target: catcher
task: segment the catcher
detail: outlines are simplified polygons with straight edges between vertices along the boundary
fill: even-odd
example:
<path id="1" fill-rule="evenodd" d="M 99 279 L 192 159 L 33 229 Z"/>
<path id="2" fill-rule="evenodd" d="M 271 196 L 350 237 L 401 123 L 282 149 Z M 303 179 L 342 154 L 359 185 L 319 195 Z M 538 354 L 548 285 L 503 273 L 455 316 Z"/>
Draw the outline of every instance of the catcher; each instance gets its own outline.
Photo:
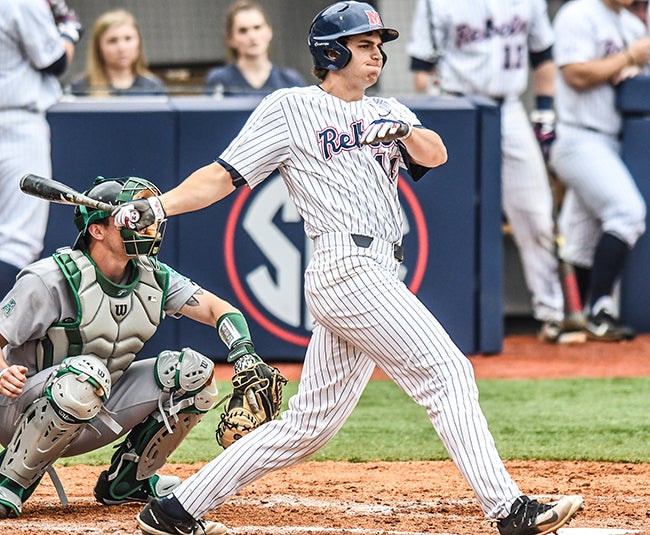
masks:
<path id="1" fill-rule="evenodd" d="M 95 499 L 106 505 L 142 502 L 169 494 L 180 482 L 179 477 L 157 474 L 170 455 L 215 404 L 218 394 L 211 359 L 189 348 L 178 351 L 165 350 L 154 358 L 136 359 L 147 340 L 153 336 L 164 316 L 184 316 L 215 327 L 229 349 L 229 358 L 238 368 L 236 393 L 247 388 L 240 362 L 256 361 L 255 369 L 279 389 L 281 384 L 255 354 L 244 316 L 232 306 L 156 259 L 164 235 L 164 220 L 139 232 L 116 228 L 109 213 L 77 206 L 74 221 L 79 233 L 75 244 L 24 268 L 0 306 L 0 443 L 7 448 L 0 453 L 0 518 L 15 518 L 55 460 L 95 450 L 120 439 L 107 470 L 102 472 L 94 488 Z M 87 193 L 92 198 L 118 205 L 133 199 L 161 194 L 154 184 L 139 178 L 107 179 L 99 178 Z M 235 415 L 248 406 L 257 424 L 267 419 L 260 415 L 260 407 L 274 417 L 278 408 L 265 402 L 262 384 L 251 382 L 254 404 L 241 403 L 242 410 L 235 414 L 238 395 L 230 397 L 231 417 L 224 418 L 223 444 L 246 431 Z M 225 527 L 217 523 L 204 523 L 203 530 L 214 535 L 225 533 Z"/>

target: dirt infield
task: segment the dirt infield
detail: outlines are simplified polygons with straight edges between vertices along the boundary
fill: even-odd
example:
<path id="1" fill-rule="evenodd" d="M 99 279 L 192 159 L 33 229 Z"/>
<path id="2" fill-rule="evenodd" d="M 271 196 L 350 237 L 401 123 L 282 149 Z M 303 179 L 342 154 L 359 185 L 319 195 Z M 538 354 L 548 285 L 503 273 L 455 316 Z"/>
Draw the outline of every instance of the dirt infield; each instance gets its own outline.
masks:
<path id="1" fill-rule="evenodd" d="M 483 517 L 471 491 L 451 461 L 438 462 L 352 463 L 307 463 L 271 474 L 249 486 L 207 518 L 226 523 L 233 534 L 284 535 L 358 534 L 367 535 L 417 535 L 432 534 L 479 535 L 496 532 Z M 650 534 L 650 464 L 574 462 L 534 462 L 512 461 L 505 464 L 526 493 L 550 499 L 562 494 L 582 494 L 587 506 L 562 534 L 570 535 L 575 528 L 610 528 L 621 531 L 599 531 L 601 535 L 637 530 Z M 502 355 L 471 358 L 478 378 L 626 377 L 650 376 L 650 336 L 642 336 L 631 342 L 616 344 L 591 343 L 573 348 L 539 345 L 529 335 L 507 337 Z M 94 503 L 91 489 L 102 467 L 57 467 L 70 501 L 68 506 L 61 506 L 47 477 L 27 503 L 20 519 L 0 521 L 13 534 L 108 534 L 119 535 L 139 533 L 134 518 L 141 506 L 104 507 Z M 201 466 L 169 464 L 162 471 L 185 478 Z M 280 370 L 292 379 L 298 378 L 299 366 L 279 364 Z M 225 367 L 216 373 L 219 378 L 228 378 L 230 371 Z M 376 380 L 384 375 L 377 371 Z"/>

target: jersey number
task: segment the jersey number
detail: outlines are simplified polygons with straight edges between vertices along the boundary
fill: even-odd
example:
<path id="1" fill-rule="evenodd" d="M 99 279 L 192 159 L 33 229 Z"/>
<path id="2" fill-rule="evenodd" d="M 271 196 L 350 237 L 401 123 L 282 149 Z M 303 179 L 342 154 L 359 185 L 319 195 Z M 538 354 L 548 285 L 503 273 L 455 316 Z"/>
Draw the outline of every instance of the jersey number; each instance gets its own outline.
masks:
<path id="1" fill-rule="evenodd" d="M 523 68 L 523 46 L 520 44 L 515 46 L 511 45 L 504 45 L 504 63 L 503 68 L 506 70 L 515 70 Z"/>

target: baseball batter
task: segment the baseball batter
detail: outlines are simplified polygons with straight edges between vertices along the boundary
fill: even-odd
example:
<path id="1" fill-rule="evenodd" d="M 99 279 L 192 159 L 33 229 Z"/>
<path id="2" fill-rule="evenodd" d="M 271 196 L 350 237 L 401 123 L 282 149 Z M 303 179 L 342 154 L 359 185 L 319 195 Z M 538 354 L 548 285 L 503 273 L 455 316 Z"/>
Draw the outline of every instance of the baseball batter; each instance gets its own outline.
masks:
<path id="1" fill-rule="evenodd" d="M 435 73 L 440 92 L 447 95 L 488 96 L 501 104 L 502 151 L 502 206 L 520 254 L 524 276 L 531 294 L 534 317 L 542 322 L 540 338 L 546 342 L 567 343 L 585 342 L 585 335 L 575 326 L 563 325 L 564 313 L 563 298 L 558 272 L 558 263 L 553 251 L 552 195 L 541 147 L 546 153 L 553 138 L 553 93 L 554 67 L 551 60 L 553 34 L 545 0 L 463 0 L 451 2 L 444 0 L 418 0 L 407 50 L 412 59 L 411 68 L 414 72 L 416 90 L 424 91 L 429 85 L 428 79 Z M 531 66 L 537 106 L 532 118 L 536 124 L 533 130 L 521 99 L 527 87 Z"/>
<path id="2" fill-rule="evenodd" d="M 181 482 L 177 477 L 155 474 L 159 468 L 216 401 L 217 391 L 213 376 L 214 362 L 190 348 L 163 351 L 155 358 L 133 361 L 166 315 L 186 317 L 219 328 L 220 335 L 233 325 L 242 336 L 229 338 L 227 346 L 241 357 L 253 351 L 244 317 L 232 306 L 155 259 L 162 240 L 159 223 L 139 233 L 128 229 L 117 230 L 106 211 L 77 207 L 74 221 L 80 232 L 74 247 L 59 249 L 53 256 L 37 261 L 20 272 L 16 284 L 0 304 L 0 443 L 7 447 L 0 454 L 0 518 L 16 518 L 48 469 L 57 459 L 92 451 L 125 437 L 115 451 L 110 467 L 102 472 L 93 490 L 97 500 L 106 505 L 116 505 L 165 495 Z M 152 183 L 130 176 L 124 179 L 98 179 L 88 193 L 91 198 L 115 204 L 160 192 Z M 213 535 L 225 531 L 213 525 Z"/>
<path id="3" fill-rule="evenodd" d="M 622 160 L 620 140 L 622 120 L 616 105 L 616 86 L 621 80 L 639 73 L 643 67 L 647 67 L 650 54 L 650 39 L 642 21 L 626 9 L 633 0 L 577 0 L 561 7 L 554 21 L 557 42 L 554 49 L 555 60 L 560 70 L 557 82 L 556 103 L 558 116 L 557 141 L 551 152 L 551 164 L 569 189 L 561 212 L 560 225 L 565 237 L 564 258 L 575 265 L 590 305 L 587 326 L 588 336 L 598 340 L 615 341 L 634 337 L 633 330 L 619 322 L 613 296 L 614 286 L 623 269 L 626 257 L 645 230 L 646 204 L 633 178 Z"/>
<path id="4" fill-rule="evenodd" d="M 72 59 L 75 44 L 79 41 L 82 27 L 73 11 L 68 8 L 63 0 L 13 0 L 0 3 L 0 189 L 2 196 L 0 207 L 0 299 L 12 287 L 19 269 L 36 259 L 42 251 L 48 216 L 49 203 L 23 194 L 18 187 L 19 178 L 28 172 L 51 177 L 50 132 L 45 115 L 48 108 L 58 101 L 62 91 L 57 76 L 62 74 Z"/>
<path id="5" fill-rule="evenodd" d="M 305 272 L 306 301 L 316 323 L 306 354 L 299 389 L 280 419 L 264 424 L 242 438 L 181 484 L 169 499 L 151 501 L 137 517 L 144 534 L 191 534 L 197 520 L 248 484 L 272 471 L 299 463 L 318 451 L 336 434 L 355 407 L 376 366 L 380 367 L 417 403 L 426 408 L 432 424 L 489 518 L 498 519 L 500 533 L 523 535 L 550 532 L 568 521 L 582 505 L 581 497 L 567 497 L 552 505 L 525 498 L 502 464 L 479 404 L 472 366 L 433 315 L 398 277 L 402 255 L 402 219 L 397 185 L 400 168 L 417 180 L 429 169 L 446 163 L 446 148 L 437 133 L 422 126 L 416 115 L 394 98 L 366 97 L 365 91 L 376 83 L 387 58 L 382 45 L 399 37 L 396 30 L 383 26 L 379 13 L 367 3 L 348 1 L 331 5 L 316 16 L 309 31 L 309 44 L 319 85 L 302 88 L 281 89 L 266 97 L 217 161 L 194 172 L 177 187 L 161 196 L 124 205 L 115 216 L 116 224 L 145 226 L 165 216 L 207 207 L 242 186 L 256 187 L 277 168 L 305 222 L 305 232 L 314 242 L 314 253 Z"/>

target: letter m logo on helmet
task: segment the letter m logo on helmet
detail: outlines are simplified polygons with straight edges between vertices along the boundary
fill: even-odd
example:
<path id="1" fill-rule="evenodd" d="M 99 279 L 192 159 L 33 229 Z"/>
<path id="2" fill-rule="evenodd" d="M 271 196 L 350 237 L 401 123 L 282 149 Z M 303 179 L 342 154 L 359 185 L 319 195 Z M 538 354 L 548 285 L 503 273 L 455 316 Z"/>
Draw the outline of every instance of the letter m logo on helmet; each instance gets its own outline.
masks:
<path id="1" fill-rule="evenodd" d="M 351 36 L 376 31 L 381 35 L 382 42 L 387 42 L 396 39 L 399 35 L 397 30 L 385 27 L 378 12 L 369 3 L 354 1 L 344 1 L 335 3 L 318 13 L 312 22 L 309 33 L 308 42 L 315 67 L 331 70 L 339 70 L 345 67 L 351 59 L 351 52 L 345 45 L 346 39 Z M 387 56 L 382 52 L 385 64 Z"/>
<path id="2" fill-rule="evenodd" d="M 365 13 L 366 14 L 368 18 L 368 22 L 370 26 L 375 26 L 379 28 L 383 28 L 383 23 L 381 20 L 379 13 L 373 10 L 366 10 Z"/>

